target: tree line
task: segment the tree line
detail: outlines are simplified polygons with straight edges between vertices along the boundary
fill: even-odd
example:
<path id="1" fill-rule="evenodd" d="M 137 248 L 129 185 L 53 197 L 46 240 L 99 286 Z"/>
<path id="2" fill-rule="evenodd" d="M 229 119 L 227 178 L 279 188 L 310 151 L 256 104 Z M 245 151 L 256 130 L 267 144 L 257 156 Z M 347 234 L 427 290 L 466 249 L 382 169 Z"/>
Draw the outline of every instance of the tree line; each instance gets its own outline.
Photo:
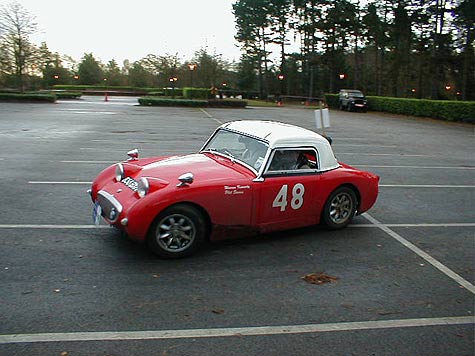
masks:
<path id="1" fill-rule="evenodd" d="M 136 62 L 124 61 L 120 66 L 114 59 L 105 64 L 96 59 L 92 53 L 85 53 L 79 62 L 68 56 L 51 52 L 44 42 L 38 47 L 29 40 L 39 27 L 34 17 L 18 3 L 12 2 L 0 8 L 0 87 L 27 90 L 51 87 L 55 84 L 95 84 L 161 88 L 171 86 L 220 87 L 266 98 L 270 95 L 284 95 L 302 97 L 319 97 L 326 93 L 334 93 L 343 88 L 361 89 L 368 94 L 386 96 L 443 99 L 475 100 L 475 0 L 385 0 L 362 2 L 349 0 L 236 0 L 233 5 L 236 28 L 236 39 L 242 49 L 242 56 L 237 63 L 226 61 L 221 54 L 210 53 L 207 47 L 200 49 L 190 60 L 180 61 L 178 54 L 150 54 Z"/>
<path id="2" fill-rule="evenodd" d="M 276 75 L 282 78 L 282 93 L 313 96 L 317 93 L 334 92 L 343 87 L 356 88 L 375 95 L 440 99 L 446 97 L 475 100 L 475 62 L 474 47 L 475 25 L 475 0 L 382 0 L 365 2 L 345 0 L 237 0 L 233 6 L 237 25 L 237 39 L 246 53 L 240 65 L 244 75 L 246 67 L 253 68 L 258 72 L 258 85 L 262 93 L 268 91 L 269 81 L 275 81 Z M 252 77 L 241 76 L 244 86 L 253 87 Z M 291 45 L 298 48 L 289 52 Z"/>

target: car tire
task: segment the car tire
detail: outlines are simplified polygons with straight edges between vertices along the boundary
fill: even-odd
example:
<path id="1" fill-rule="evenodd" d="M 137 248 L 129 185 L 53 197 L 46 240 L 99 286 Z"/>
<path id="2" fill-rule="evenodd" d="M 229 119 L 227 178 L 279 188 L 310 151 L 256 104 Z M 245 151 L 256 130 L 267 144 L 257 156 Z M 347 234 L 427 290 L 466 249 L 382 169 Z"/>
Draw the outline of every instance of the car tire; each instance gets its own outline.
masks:
<path id="1" fill-rule="evenodd" d="M 206 221 L 201 212 L 193 206 L 186 204 L 178 204 L 168 208 L 158 215 L 154 221 L 147 237 L 147 243 L 151 250 L 158 256 L 162 258 L 179 258 L 186 257 L 194 253 L 205 241 L 207 234 L 207 226 Z"/>
<path id="2" fill-rule="evenodd" d="M 335 230 L 344 228 L 350 223 L 356 212 L 357 206 L 357 199 L 354 190 L 347 186 L 343 186 L 335 190 L 326 201 L 322 215 L 322 222 L 330 229 Z"/>

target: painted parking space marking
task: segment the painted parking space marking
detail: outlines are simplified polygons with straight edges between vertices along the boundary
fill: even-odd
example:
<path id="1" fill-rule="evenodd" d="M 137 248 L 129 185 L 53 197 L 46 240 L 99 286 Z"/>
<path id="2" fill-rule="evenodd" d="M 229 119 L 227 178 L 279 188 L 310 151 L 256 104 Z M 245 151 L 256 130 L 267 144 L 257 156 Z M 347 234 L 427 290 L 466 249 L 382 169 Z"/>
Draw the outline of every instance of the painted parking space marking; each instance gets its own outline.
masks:
<path id="1" fill-rule="evenodd" d="M 41 224 L 0 224 L 0 229 L 92 229 L 100 227 L 101 228 L 111 228 L 107 225 L 89 225 L 73 224 L 69 225 Z M 393 228 L 428 227 L 475 227 L 475 223 L 431 223 L 417 224 L 411 223 L 403 224 L 383 224 L 387 227 Z M 372 224 L 350 224 L 347 228 L 380 228 L 378 225 Z"/>
<path id="2" fill-rule="evenodd" d="M 385 226 L 390 227 L 475 227 L 475 223 L 422 223 L 418 224 L 412 223 L 408 223 L 410 224 L 384 224 Z M 379 226 L 372 224 L 351 224 L 347 226 L 349 227 L 364 228 L 379 228 Z"/>
<path id="3" fill-rule="evenodd" d="M 223 122 L 216 118 L 207 111 L 205 109 L 201 108 L 200 107 L 200 111 L 204 113 L 207 117 L 215 121 L 219 124 L 223 124 Z"/>
<path id="4" fill-rule="evenodd" d="M 77 164 L 110 164 L 117 163 L 114 161 L 99 161 L 85 160 L 81 160 L 73 161 L 63 160 L 65 161 L 60 161 L 60 163 Z"/>
<path id="5" fill-rule="evenodd" d="M 70 181 L 30 181 L 27 183 L 32 184 L 45 184 L 58 185 L 91 185 L 92 183 L 93 182 L 80 181 L 76 182 Z"/>
<path id="6" fill-rule="evenodd" d="M 475 185 L 429 185 L 403 184 L 379 184 L 379 187 L 395 187 L 400 188 L 398 187 L 409 188 L 475 188 Z"/>
<path id="7" fill-rule="evenodd" d="M 389 228 L 387 225 L 383 224 L 369 214 L 364 212 L 362 215 L 369 221 L 397 241 L 418 255 L 433 266 L 438 269 L 447 276 L 455 281 L 464 288 L 471 292 L 473 294 L 475 294 L 475 286 L 453 271 L 438 261 L 427 253 L 398 234 Z"/>
<path id="8" fill-rule="evenodd" d="M 90 229 L 105 228 L 109 229 L 112 227 L 108 225 L 63 225 L 41 224 L 0 224 L 0 229 L 80 229 Z"/>
<path id="9" fill-rule="evenodd" d="M 396 184 L 380 184 L 379 187 L 386 187 L 391 188 L 389 187 L 406 188 L 475 188 L 475 185 L 418 185 Z M 62 185 L 60 184 L 67 185 L 89 185 L 93 183 L 89 181 L 76 181 L 78 182 L 72 181 L 28 181 L 29 184 L 51 184 Z M 67 162 L 70 163 L 79 163 L 77 162 L 86 163 L 100 163 L 102 164 L 110 162 L 98 161 L 78 161 L 74 162 Z"/>
<path id="10" fill-rule="evenodd" d="M 391 168 L 389 169 L 396 168 L 401 168 L 406 169 L 404 168 L 415 169 L 433 169 L 454 170 L 475 170 L 475 167 L 465 166 L 416 166 L 394 165 L 365 165 L 353 164 L 353 166 L 364 168 Z"/>
<path id="11" fill-rule="evenodd" d="M 362 156 L 360 155 L 371 156 L 387 156 L 406 157 L 434 157 L 436 156 L 428 155 L 408 154 L 404 154 L 398 153 L 394 154 L 390 153 L 374 153 L 354 152 L 335 152 L 336 155 L 355 155 Z"/>
<path id="12" fill-rule="evenodd" d="M 96 341 L 104 341 L 145 340 L 202 338 L 259 336 L 315 333 L 371 330 L 397 328 L 424 327 L 458 325 L 475 324 L 475 316 L 459 316 L 453 317 L 407 319 L 372 321 L 294 325 L 221 328 L 195 329 L 161 330 L 97 332 L 51 333 L 21 334 L 8 334 L 0 335 L 0 344 L 63 342 Z"/>
<path id="13" fill-rule="evenodd" d="M 341 143 L 339 144 L 335 143 L 334 146 L 337 147 L 370 147 L 389 148 L 396 148 L 400 146 L 394 145 L 387 145 L 369 144 L 347 144 Z"/>

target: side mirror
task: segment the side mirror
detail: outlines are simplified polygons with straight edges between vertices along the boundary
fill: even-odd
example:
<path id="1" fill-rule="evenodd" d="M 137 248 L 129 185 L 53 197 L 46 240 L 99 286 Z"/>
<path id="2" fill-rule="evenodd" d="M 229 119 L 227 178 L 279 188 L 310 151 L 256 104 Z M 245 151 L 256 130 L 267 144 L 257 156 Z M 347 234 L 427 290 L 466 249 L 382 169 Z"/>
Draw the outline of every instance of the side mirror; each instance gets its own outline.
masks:
<path id="1" fill-rule="evenodd" d="M 128 152 L 127 153 L 127 154 L 129 157 L 128 161 L 129 160 L 137 160 L 139 156 L 139 154 L 138 149 L 134 149 Z"/>
<path id="2" fill-rule="evenodd" d="M 178 177 L 178 180 L 181 182 L 176 186 L 179 187 L 183 187 L 193 183 L 194 179 L 194 175 L 191 173 L 185 173 Z"/>

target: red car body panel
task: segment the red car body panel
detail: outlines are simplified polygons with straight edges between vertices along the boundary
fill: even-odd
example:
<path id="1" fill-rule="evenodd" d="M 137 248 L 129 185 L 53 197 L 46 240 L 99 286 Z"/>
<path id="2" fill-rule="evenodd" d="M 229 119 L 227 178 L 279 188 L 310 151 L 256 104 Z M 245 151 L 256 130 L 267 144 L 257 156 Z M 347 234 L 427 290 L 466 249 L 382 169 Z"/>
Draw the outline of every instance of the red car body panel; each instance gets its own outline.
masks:
<path id="1" fill-rule="evenodd" d="M 320 158 L 324 157 L 329 166 L 324 170 L 314 169 L 301 172 L 295 171 L 290 174 L 270 174 L 264 164 L 258 170 L 238 160 L 210 151 L 187 155 L 133 159 L 121 163 L 124 178 L 117 182 L 116 165 L 106 168 L 95 179 L 91 188 L 91 195 L 93 202 L 99 201 L 99 192 L 103 192 L 120 204 L 120 212 L 114 220 L 103 217 L 107 222 L 125 231 L 131 238 L 142 241 L 146 238 L 156 218 L 167 208 L 176 204 L 191 204 L 198 208 L 209 224 L 210 240 L 225 239 L 252 233 L 267 232 L 296 228 L 320 223 L 325 205 L 332 193 L 341 186 L 349 186 L 354 190 L 357 200 L 357 214 L 363 213 L 373 206 L 377 198 L 379 177 L 369 172 L 361 171 L 343 163 L 332 161 L 333 154 L 329 145 L 319 137 L 317 142 L 320 149 Z M 148 193 L 142 197 L 138 196 L 136 184 L 145 177 L 149 186 Z M 179 177 L 188 172 L 193 173 L 193 182 L 189 184 L 180 184 Z M 310 134 L 305 145 L 306 148 L 314 137 Z M 265 159 L 269 160 L 270 153 L 266 153 Z M 323 157 L 322 150 L 328 150 Z M 276 138 L 275 145 L 279 142 Z"/>
<path id="2" fill-rule="evenodd" d="M 124 162 L 126 176 L 137 180 L 140 176 L 149 178 L 151 182 L 150 193 L 141 200 L 135 192 L 121 182 L 116 182 L 114 178 L 114 167 L 107 168 L 97 177 L 92 186 L 92 199 L 96 200 L 98 189 L 105 190 L 114 195 L 120 200 L 124 208 L 114 225 L 125 230 L 130 237 L 139 240 L 144 240 L 153 221 L 162 210 L 178 202 L 186 202 L 196 205 L 207 214 L 213 227 L 211 239 L 216 240 L 252 232 L 268 232 L 318 224 L 323 207 L 330 194 L 340 185 L 352 185 L 357 189 L 359 202 L 358 213 L 366 211 L 375 203 L 377 196 L 378 177 L 368 172 L 357 170 L 345 164 L 333 170 L 320 173 L 266 178 L 264 182 L 255 182 L 255 175 L 244 166 L 225 157 L 209 154 L 195 154 L 186 156 L 163 157 Z M 284 185 L 290 193 L 297 184 L 301 184 L 305 187 L 302 206 L 297 210 L 289 208 L 284 211 L 271 205 Z M 195 181 L 191 186 L 177 187 L 178 177 L 187 171 L 194 171 Z M 128 225 L 124 228 L 119 222 L 124 217 L 128 217 Z"/>

